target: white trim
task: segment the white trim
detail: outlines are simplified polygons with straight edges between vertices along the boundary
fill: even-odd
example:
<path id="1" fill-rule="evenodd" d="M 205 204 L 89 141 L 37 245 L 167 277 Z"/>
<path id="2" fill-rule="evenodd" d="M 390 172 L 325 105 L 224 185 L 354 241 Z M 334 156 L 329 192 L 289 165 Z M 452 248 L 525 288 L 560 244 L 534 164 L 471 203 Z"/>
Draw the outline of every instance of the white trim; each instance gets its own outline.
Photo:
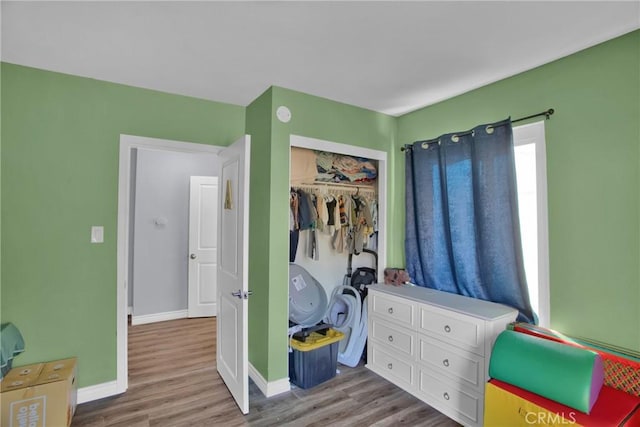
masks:
<path id="1" fill-rule="evenodd" d="M 131 177 L 131 150 L 141 148 L 151 150 L 158 150 L 197 153 L 217 153 L 223 148 L 217 146 L 168 140 L 121 134 L 120 139 L 118 183 L 118 210 L 117 233 L 117 279 L 116 283 L 117 295 L 116 330 L 117 334 L 116 349 L 116 394 L 123 393 L 128 389 L 128 365 L 127 356 L 128 352 L 127 333 L 128 291 L 127 277 L 129 254 L 128 240 L 129 232 L 129 208 Z"/>
<path id="2" fill-rule="evenodd" d="M 387 219 L 387 152 L 368 148 L 317 139 L 291 134 L 290 137 L 290 146 L 317 150 L 341 154 L 363 157 L 378 161 L 378 175 L 377 179 L 378 189 L 378 263 L 377 267 L 378 277 L 380 279 L 386 263 Z"/>
<path id="3" fill-rule="evenodd" d="M 130 305 L 129 305 L 127 310 L 127 314 L 130 315 L 134 314 L 133 313 L 133 307 Z"/>
<path id="4" fill-rule="evenodd" d="M 120 139 L 121 149 L 123 144 L 129 146 L 129 148 L 139 148 L 151 150 L 180 152 L 191 153 L 197 153 L 206 152 L 216 154 L 220 152 L 224 147 L 204 144 L 161 139 L 124 134 L 120 134 Z"/>
<path id="5" fill-rule="evenodd" d="M 77 392 L 77 403 L 81 404 L 101 399 L 119 394 L 117 385 L 117 381 L 110 381 L 108 382 L 102 383 L 90 386 L 79 388 Z"/>
<path id="6" fill-rule="evenodd" d="M 290 137 L 290 145 L 297 147 L 317 150 L 341 154 L 363 157 L 376 160 L 382 160 L 386 161 L 387 153 L 383 151 L 362 147 L 347 144 L 339 143 L 291 134 Z"/>
<path id="7" fill-rule="evenodd" d="M 249 361 L 248 368 L 249 376 L 260 390 L 265 397 L 269 398 L 279 394 L 287 392 L 291 390 L 291 386 L 288 377 L 277 380 L 276 381 L 268 382 L 253 365 Z"/>
<path id="8" fill-rule="evenodd" d="M 521 145 L 534 143 L 536 147 L 536 180 L 537 202 L 538 258 L 538 296 L 539 300 L 538 315 L 540 326 L 549 327 L 551 322 L 550 313 L 550 287 L 548 221 L 547 176 L 546 164 L 545 121 L 540 121 L 533 123 L 514 127 L 514 145 Z"/>
<path id="9" fill-rule="evenodd" d="M 180 310 L 176 311 L 157 313 L 145 315 L 141 315 L 137 316 L 133 315 L 131 319 L 131 325 L 138 325 L 158 322 L 170 320 L 180 319 L 188 317 L 188 310 Z"/>

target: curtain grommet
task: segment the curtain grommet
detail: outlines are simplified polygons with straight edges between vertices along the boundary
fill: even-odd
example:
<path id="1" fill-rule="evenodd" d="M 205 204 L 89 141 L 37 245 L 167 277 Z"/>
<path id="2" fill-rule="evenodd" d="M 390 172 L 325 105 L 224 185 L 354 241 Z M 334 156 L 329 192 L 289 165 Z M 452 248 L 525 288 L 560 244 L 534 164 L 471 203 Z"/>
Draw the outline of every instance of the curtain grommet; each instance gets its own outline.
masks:
<path id="1" fill-rule="evenodd" d="M 455 143 L 459 142 L 460 139 L 458 135 L 454 135 L 451 137 L 451 141 Z"/>
<path id="2" fill-rule="evenodd" d="M 493 127 L 489 125 L 490 126 L 486 126 L 485 130 L 487 134 L 492 134 L 494 132 L 494 128 Z"/>
<path id="3" fill-rule="evenodd" d="M 421 145 L 422 148 L 424 149 L 428 149 L 429 147 L 429 143 L 427 142 L 423 142 Z"/>

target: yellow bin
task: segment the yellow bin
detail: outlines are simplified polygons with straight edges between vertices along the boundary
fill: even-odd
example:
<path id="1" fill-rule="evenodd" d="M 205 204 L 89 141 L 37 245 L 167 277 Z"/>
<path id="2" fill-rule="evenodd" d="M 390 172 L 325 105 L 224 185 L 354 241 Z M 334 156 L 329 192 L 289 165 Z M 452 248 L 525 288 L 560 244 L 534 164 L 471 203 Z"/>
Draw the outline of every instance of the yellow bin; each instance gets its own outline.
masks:
<path id="1" fill-rule="evenodd" d="M 342 332 L 332 329 L 328 329 L 326 335 L 317 332 L 313 332 L 307 337 L 305 343 L 292 338 L 290 342 L 291 347 L 297 350 L 306 352 L 317 349 L 326 345 L 336 343 L 344 338 L 344 334 Z"/>
<path id="2" fill-rule="evenodd" d="M 331 379 L 336 375 L 339 341 L 344 338 L 344 334 L 333 329 L 329 329 L 325 335 L 313 331 L 307 338 L 305 342 L 301 342 L 294 339 L 290 339 L 291 351 L 289 354 L 289 372 L 290 382 L 301 388 L 309 388 Z"/>

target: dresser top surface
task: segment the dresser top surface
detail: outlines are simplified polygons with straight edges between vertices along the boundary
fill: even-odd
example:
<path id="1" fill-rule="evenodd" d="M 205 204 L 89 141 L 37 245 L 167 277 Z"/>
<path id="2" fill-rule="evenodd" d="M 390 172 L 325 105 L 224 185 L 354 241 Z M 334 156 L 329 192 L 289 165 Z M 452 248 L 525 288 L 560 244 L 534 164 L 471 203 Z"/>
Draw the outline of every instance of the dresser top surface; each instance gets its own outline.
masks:
<path id="1" fill-rule="evenodd" d="M 410 285 L 404 285 L 398 286 L 382 284 L 369 285 L 369 290 L 377 291 L 391 295 L 402 297 L 418 302 L 427 304 L 483 319 L 488 320 L 499 318 L 506 316 L 517 316 L 517 310 L 511 307 L 505 305 L 477 299 L 423 287 Z"/>

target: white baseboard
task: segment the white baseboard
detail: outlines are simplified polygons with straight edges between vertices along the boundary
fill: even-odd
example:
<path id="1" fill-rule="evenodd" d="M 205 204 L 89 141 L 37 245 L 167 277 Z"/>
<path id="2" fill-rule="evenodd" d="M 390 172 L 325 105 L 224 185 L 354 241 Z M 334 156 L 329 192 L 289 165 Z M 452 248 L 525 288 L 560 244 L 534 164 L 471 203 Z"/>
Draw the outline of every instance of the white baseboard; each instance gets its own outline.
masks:
<path id="1" fill-rule="evenodd" d="M 188 314 L 188 310 L 180 310 L 176 311 L 167 312 L 136 316 L 132 314 L 131 323 L 133 325 L 137 325 L 157 322 L 178 319 L 187 318 Z"/>
<path id="2" fill-rule="evenodd" d="M 249 362 L 249 376 L 254 382 L 258 387 L 263 394 L 268 398 L 291 390 L 291 385 L 290 387 L 289 377 L 270 382 L 267 381 L 253 365 Z"/>
<path id="3" fill-rule="evenodd" d="M 90 386 L 79 388 L 77 392 L 77 403 L 80 404 L 112 396 L 119 394 L 117 387 L 117 383 L 114 379 L 114 381 L 107 382 Z"/>

